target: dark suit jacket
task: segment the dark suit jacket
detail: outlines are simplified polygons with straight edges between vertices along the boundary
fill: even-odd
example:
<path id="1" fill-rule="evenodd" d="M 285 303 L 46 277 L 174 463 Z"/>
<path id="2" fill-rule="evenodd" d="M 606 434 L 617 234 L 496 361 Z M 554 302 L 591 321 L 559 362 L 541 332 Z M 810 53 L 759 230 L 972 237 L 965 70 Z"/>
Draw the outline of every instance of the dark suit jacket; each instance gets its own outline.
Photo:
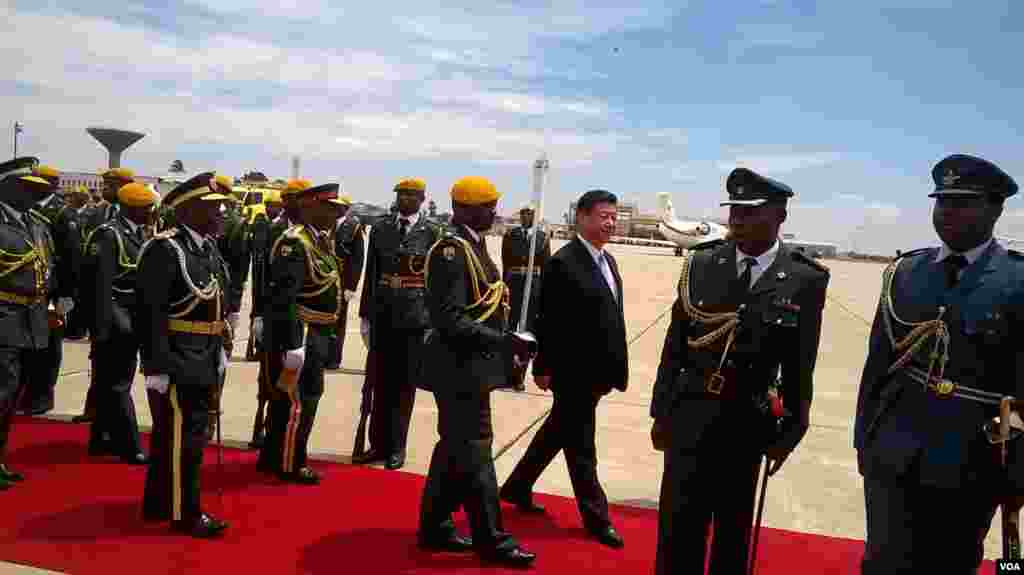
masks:
<path id="1" fill-rule="evenodd" d="M 758 433 L 761 423 L 753 398 L 764 393 L 780 374 L 783 400 L 791 410 L 796 410 L 801 400 L 810 402 L 813 395 L 813 373 L 818 350 L 824 301 L 830 276 L 827 270 L 800 252 L 781 245 L 774 261 L 746 293 L 731 290 L 737 277 L 736 250 L 734 242 L 721 242 L 693 252 L 689 277 L 690 301 L 700 310 L 711 313 L 735 311 L 743 304 L 746 310 L 721 374 L 728 378 L 721 398 L 707 394 L 705 388 L 708 375 L 718 369 L 725 341 L 724 337 L 706 348 L 692 349 L 687 343 L 688 338 L 696 339 L 720 326 L 699 324 L 685 312 L 682 302 L 677 298 L 663 349 L 652 397 L 651 417 L 668 421 L 673 449 L 683 450 L 695 448 L 707 439 L 730 442 L 740 433 L 751 438 L 751 449 L 763 448 L 759 440 L 770 441 L 769 435 Z"/>
<path id="2" fill-rule="evenodd" d="M 991 447 L 981 432 L 981 426 L 997 412 L 996 407 L 961 398 L 940 398 L 909 378 L 903 368 L 888 376 L 889 367 L 903 354 L 895 352 L 884 326 L 881 305 L 875 317 L 858 397 L 854 436 L 860 472 L 870 478 L 903 480 L 941 487 L 957 488 L 972 485 L 984 490 L 984 482 L 995 481 L 1001 475 Z M 935 261 L 938 247 L 905 253 L 895 269 L 891 293 L 895 312 L 903 321 L 916 322 L 936 319 L 939 306 L 947 307 L 943 317 L 950 334 L 949 358 L 943 377 L 956 383 L 1002 395 L 1024 397 L 1024 279 L 1024 255 L 993 243 L 978 259 L 963 270 L 959 283 L 946 290 L 943 265 Z M 1024 489 L 1024 442 L 1019 439 L 1010 443 L 1010 477 L 1018 492 Z M 930 337 L 910 362 L 926 371 L 935 338 Z M 893 320 L 895 338 L 903 338 L 908 330 Z"/>
<path id="3" fill-rule="evenodd" d="M 577 237 L 557 251 L 547 262 L 542 273 L 542 288 L 536 328 L 539 350 L 533 364 L 533 375 L 552 375 L 552 389 L 560 391 L 589 391 L 605 395 L 613 388 L 625 391 L 628 383 L 628 356 L 624 318 L 622 281 L 615 259 L 606 252 L 609 265 L 616 281 L 616 300 L 586 246 Z"/>

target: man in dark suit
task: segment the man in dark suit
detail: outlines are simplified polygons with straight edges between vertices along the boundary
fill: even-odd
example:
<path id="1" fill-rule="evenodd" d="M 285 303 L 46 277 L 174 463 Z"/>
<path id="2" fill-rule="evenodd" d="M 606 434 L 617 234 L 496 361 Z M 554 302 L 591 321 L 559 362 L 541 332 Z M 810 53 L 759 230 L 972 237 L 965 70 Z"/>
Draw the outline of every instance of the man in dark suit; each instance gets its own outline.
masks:
<path id="1" fill-rule="evenodd" d="M 421 505 L 418 537 L 420 546 L 431 550 L 462 551 L 472 548 L 486 561 L 515 566 L 527 566 L 536 558 L 503 530 L 492 454 L 493 440 L 490 400 L 490 390 L 503 386 L 506 379 L 504 355 L 509 352 L 523 360 L 529 360 L 527 343 L 507 330 L 508 293 L 489 254 L 482 234 L 493 225 L 499 194 L 491 182 L 483 178 L 472 177 L 460 179 L 452 188 L 453 222 L 429 252 L 427 301 L 433 330 L 425 359 L 427 381 L 431 381 L 438 408 L 439 440 L 433 452 Z M 462 505 L 466 510 L 472 529 L 472 540 L 457 535 L 451 515 Z"/>
<path id="2" fill-rule="evenodd" d="M 131 464 L 144 464 L 148 461 L 142 453 L 135 410 L 131 390 L 138 364 L 138 334 L 133 328 L 132 314 L 135 309 L 136 268 L 140 251 L 145 241 L 145 228 L 158 197 L 140 182 L 123 185 L 117 196 L 121 208 L 114 219 L 99 226 L 84 247 L 86 257 L 90 258 L 93 274 L 85 280 L 91 281 L 93 323 L 90 327 L 94 349 L 97 389 L 97 413 L 90 430 L 89 455 L 114 455 Z"/>
<path id="3" fill-rule="evenodd" d="M 418 179 L 405 179 L 396 184 L 397 216 L 379 219 L 370 229 L 366 256 L 366 269 L 360 304 L 361 332 L 376 361 L 370 425 L 370 449 L 363 456 L 353 459 L 357 463 L 383 461 L 389 470 L 404 467 L 406 446 L 417 385 L 421 372 L 423 340 L 429 321 L 425 298 L 425 282 L 423 273 L 427 252 L 439 238 L 440 228 L 421 214 L 420 209 L 425 199 L 425 183 Z"/>
<path id="4" fill-rule="evenodd" d="M 755 491 L 762 455 L 769 460 L 767 473 L 774 474 L 806 433 L 813 390 L 813 376 L 829 273 L 821 264 L 778 240 L 791 190 L 787 185 L 738 167 L 727 178 L 730 238 L 709 243 L 687 253 L 652 395 L 652 438 L 655 448 L 665 452 L 660 503 L 656 574 L 703 572 L 706 559 L 708 525 L 714 522 L 709 574 L 746 574 Z M 793 413 L 780 423 L 767 407 L 769 395 L 776 392 L 780 381 L 782 398 Z"/>
<path id="5" fill-rule="evenodd" d="M 150 465 L 146 477 L 143 499 L 143 518 L 149 521 L 171 521 L 172 530 L 200 538 L 216 537 L 228 527 L 227 523 L 204 512 L 200 504 L 200 473 L 210 416 L 219 408 L 213 401 L 221 373 L 227 368 L 226 344 L 232 340 L 226 322 L 229 272 L 218 252 L 214 238 L 219 234 L 223 224 L 223 203 L 232 199 L 214 191 L 211 171 L 198 175 L 177 186 L 164 197 L 164 206 L 175 211 L 176 227 L 161 233 L 145 244 L 139 256 L 136 291 L 136 331 L 139 335 L 141 363 L 153 412 Z"/>
<path id="6" fill-rule="evenodd" d="M 55 296 L 54 257 L 48 232 L 45 227 L 29 215 L 29 210 L 35 202 L 51 192 L 51 185 L 45 179 L 32 175 L 32 168 L 40 163 L 33 157 L 21 157 L 0 164 L 0 248 L 6 255 L 0 262 L 0 491 L 10 488 L 13 483 L 24 481 L 24 476 L 6 467 L 5 456 L 18 396 L 26 383 L 26 375 L 32 360 L 38 358 L 39 351 L 47 349 L 49 332 L 47 306 Z"/>
<path id="7" fill-rule="evenodd" d="M 598 400 L 613 389 L 626 391 L 628 379 L 628 359 L 623 307 L 622 281 L 614 257 L 603 248 L 614 232 L 617 216 L 617 197 L 608 191 L 593 190 L 583 194 L 576 206 L 577 236 L 553 255 L 542 271 L 543 284 L 536 327 L 539 351 L 533 365 L 534 380 L 541 389 L 552 391 L 554 399 L 551 411 L 501 490 L 502 499 L 514 503 L 525 512 L 541 512 L 542 508 L 531 501 L 534 483 L 560 450 L 564 452 L 578 506 L 585 528 L 602 543 L 615 548 L 623 547 L 624 542 L 609 519 L 607 498 L 598 480 L 595 438 Z"/>
<path id="8" fill-rule="evenodd" d="M 995 445 L 990 444 L 982 427 L 996 415 L 1002 396 L 1024 397 L 1024 353 L 1020 342 L 1024 331 L 1024 254 L 1003 248 L 992 237 L 1005 200 L 1019 190 L 1013 179 L 990 161 L 965 155 L 952 155 L 933 166 L 934 192 L 933 225 L 942 244 L 938 247 L 906 251 L 886 268 L 858 397 L 854 441 L 864 482 L 867 534 L 862 569 L 864 575 L 921 573 L 974 574 L 983 557 L 983 542 L 997 506 L 1008 497 L 1017 508 L 1024 489 L 1024 444 L 1018 439 L 1009 443 L 1009 471 L 1002 471 Z"/>

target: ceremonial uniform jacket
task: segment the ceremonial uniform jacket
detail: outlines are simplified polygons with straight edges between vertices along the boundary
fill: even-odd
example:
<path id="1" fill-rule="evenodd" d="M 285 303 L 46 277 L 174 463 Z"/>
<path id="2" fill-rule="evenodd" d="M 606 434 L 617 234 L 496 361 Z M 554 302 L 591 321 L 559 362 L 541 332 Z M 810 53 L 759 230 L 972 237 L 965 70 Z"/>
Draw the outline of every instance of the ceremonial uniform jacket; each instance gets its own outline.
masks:
<path id="1" fill-rule="evenodd" d="M 360 318 L 370 319 L 376 330 L 381 328 L 398 329 L 426 329 L 430 323 L 425 301 L 425 285 L 423 273 L 427 252 L 440 238 L 440 227 L 421 214 L 417 222 L 411 225 L 404 238 L 400 236 L 398 217 L 382 219 L 370 229 L 365 275 L 359 311 Z"/>
<path id="2" fill-rule="evenodd" d="M 57 283 L 60 287 L 62 296 L 73 297 L 77 295 L 77 287 L 78 270 L 81 259 L 81 239 L 78 215 L 74 209 L 65 205 L 59 197 L 54 197 L 45 207 L 34 208 L 29 212 L 46 226 L 54 246 L 55 270 Z"/>
<path id="3" fill-rule="evenodd" d="M 85 247 L 86 256 L 91 260 L 91 276 L 83 279 L 93 285 L 91 303 L 94 315 L 91 332 L 94 341 L 103 341 L 109 338 L 113 329 L 122 334 L 132 333 L 132 321 L 131 316 L 135 309 L 136 270 L 141 249 L 145 241 L 143 237 L 144 226 L 138 226 L 133 232 L 131 224 L 121 215 L 95 229 Z"/>
<path id="4" fill-rule="evenodd" d="M 101 225 L 113 219 L 118 214 L 118 207 L 105 200 L 99 204 L 85 208 L 82 215 L 82 229 L 83 237 L 86 239 L 91 232 Z"/>
<path id="5" fill-rule="evenodd" d="M 271 271 L 270 254 L 272 247 L 279 237 L 295 224 L 288 217 L 283 211 L 279 216 L 269 223 L 266 232 L 266 242 L 262 254 L 263 258 L 261 275 L 262 279 L 257 290 L 254 284 L 253 297 L 253 316 L 265 316 L 268 312 L 269 298 L 268 285 Z"/>
<path id="6" fill-rule="evenodd" d="M 231 278 L 231 291 L 228 295 L 229 308 L 232 313 L 241 310 L 241 304 L 248 276 L 251 257 L 251 247 L 249 239 L 249 224 L 236 210 L 229 210 L 223 233 L 218 239 L 218 247 L 222 256 L 227 263 Z"/>
<path id="7" fill-rule="evenodd" d="M 45 226 L 26 212 L 22 213 L 0 202 L 0 347 L 10 347 L 22 349 L 45 349 L 48 344 L 49 331 L 47 306 L 57 295 L 57 280 L 53 272 L 55 261 L 53 243 Z"/>
<path id="8" fill-rule="evenodd" d="M 506 384 L 503 354 L 508 311 L 508 291 L 486 249 L 483 238 L 478 242 L 462 225 L 444 228 L 442 239 L 430 251 L 427 273 L 427 301 L 432 332 L 429 339 L 429 348 L 425 355 L 427 379 L 437 385 L 453 386 L 454 391 L 490 391 Z"/>
<path id="9" fill-rule="evenodd" d="M 366 254 L 364 237 L 365 227 L 356 215 L 349 213 L 341 220 L 334 233 L 335 253 L 344 262 L 343 287 L 344 291 L 355 291 L 360 279 Z"/>
<path id="10" fill-rule="evenodd" d="M 1024 397 L 1024 276 L 1024 256 L 992 242 L 978 259 L 963 269 L 959 282 L 950 290 L 945 287 L 944 265 L 936 262 L 938 247 L 907 252 L 890 265 L 883 276 L 883 291 L 871 331 L 869 349 L 859 389 L 855 427 L 855 443 L 860 473 L 873 478 L 903 479 L 921 484 L 951 488 L 977 486 L 996 479 L 999 464 L 982 430 L 983 423 L 998 414 L 998 399 L 1004 395 Z M 1018 492 L 1024 488 L 1024 442 L 1010 441 L 1010 476 Z M 959 397 L 961 385 L 983 392 L 979 396 L 991 403 Z M 924 335 L 908 338 L 912 327 L 923 322 Z M 937 352 L 929 388 L 927 378 L 933 350 Z M 948 360 L 940 371 L 944 351 L 948 351 Z M 906 346 L 895 349 L 894 340 Z"/>
<path id="11" fill-rule="evenodd" d="M 529 229 L 520 226 L 508 230 L 502 239 L 501 256 L 504 280 L 510 289 L 511 311 L 510 321 L 512 325 L 519 321 L 520 313 L 525 287 L 525 280 L 528 274 L 530 239 Z M 541 272 L 546 262 L 551 256 L 550 239 L 543 230 L 538 229 L 536 241 L 531 284 L 530 304 L 526 329 L 532 329 L 537 310 L 542 277 Z"/>
<path id="12" fill-rule="evenodd" d="M 813 375 L 819 344 L 823 308 L 830 275 L 824 266 L 781 243 L 774 261 L 749 289 L 737 289 L 736 245 L 731 241 L 717 241 L 687 253 L 670 324 L 662 352 L 652 396 L 651 417 L 668 419 L 673 449 L 693 449 L 708 441 L 731 441 L 738 433 L 750 438 L 750 448 L 759 449 L 773 436 L 756 432 L 768 423 L 756 407 L 768 389 L 778 382 L 784 402 L 795 411 L 800 402 L 813 399 Z M 720 315 L 740 311 L 732 345 L 725 354 L 729 339 L 728 316 Z M 720 384 L 719 394 L 712 392 Z"/>
<path id="13" fill-rule="evenodd" d="M 225 339 L 230 340 L 229 326 L 225 320 L 228 308 L 225 294 L 229 289 L 229 275 L 226 264 L 220 256 L 214 242 L 207 240 L 205 248 L 197 243 L 189 230 L 180 226 L 157 235 L 143 246 L 138 263 L 136 293 L 136 332 L 140 339 L 140 355 L 143 374 L 148 375 L 168 374 L 177 385 L 213 386 L 218 382 L 217 369 Z"/>
<path id="14" fill-rule="evenodd" d="M 251 317 L 260 316 L 262 308 L 260 306 L 265 289 L 266 279 L 267 254 L 271 246 L 269 242 L 270 228 L 270 223 L 265 213 L 258 213 L 254 217 L 248 231 L 249 258 L 252 270 L 252 304 L 250 312 Z"/>

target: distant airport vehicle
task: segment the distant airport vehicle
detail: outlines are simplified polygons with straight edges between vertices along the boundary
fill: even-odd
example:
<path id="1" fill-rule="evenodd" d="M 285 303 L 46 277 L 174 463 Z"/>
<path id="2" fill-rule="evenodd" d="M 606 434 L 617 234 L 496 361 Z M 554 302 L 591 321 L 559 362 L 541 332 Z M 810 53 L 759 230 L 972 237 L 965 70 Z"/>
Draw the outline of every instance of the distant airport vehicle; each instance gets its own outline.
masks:
<path id="1" fill-rule="evenodd" d="M 662 235 L 676 246 L 676 255 L 681 256 L 684 250 L 689 249 L 704 243 L 724 238 L 727 233 L 727 227 L 710 221 L 689 221 L 676 219 L 670 195 L 666 192 L 659 192 L 658 197 L 659 210 L 661 219 L 658 228 Z"/>

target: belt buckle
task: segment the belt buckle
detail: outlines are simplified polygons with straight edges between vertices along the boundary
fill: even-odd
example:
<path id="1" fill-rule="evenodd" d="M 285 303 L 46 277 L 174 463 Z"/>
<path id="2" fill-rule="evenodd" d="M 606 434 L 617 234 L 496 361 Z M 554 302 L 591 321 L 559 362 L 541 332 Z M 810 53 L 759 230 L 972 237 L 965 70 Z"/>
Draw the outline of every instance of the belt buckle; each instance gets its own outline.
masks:
<path id="1" fill-rule="evenodd" d="M 952 397 L 956 387 L 955 383 L 949 380 L 943 379 L 935 379 L 933 382 L 933 389 L 938 397 L 944 399 Z"/>
<path id="2" fill-rule="evenodd" d="M 400 289 L 402 286 L 401 278 L 396 275 L 390 277 L 390 287 L 393 289 Z"/>
<path id="3" fill-rule="evenodd" d="M 724 386 L 725 380 L 724 376 L 717 372 L 709 375 L 706 381 L 705 388 L 707 392 L 716 395 L 720 395 Z"/>

